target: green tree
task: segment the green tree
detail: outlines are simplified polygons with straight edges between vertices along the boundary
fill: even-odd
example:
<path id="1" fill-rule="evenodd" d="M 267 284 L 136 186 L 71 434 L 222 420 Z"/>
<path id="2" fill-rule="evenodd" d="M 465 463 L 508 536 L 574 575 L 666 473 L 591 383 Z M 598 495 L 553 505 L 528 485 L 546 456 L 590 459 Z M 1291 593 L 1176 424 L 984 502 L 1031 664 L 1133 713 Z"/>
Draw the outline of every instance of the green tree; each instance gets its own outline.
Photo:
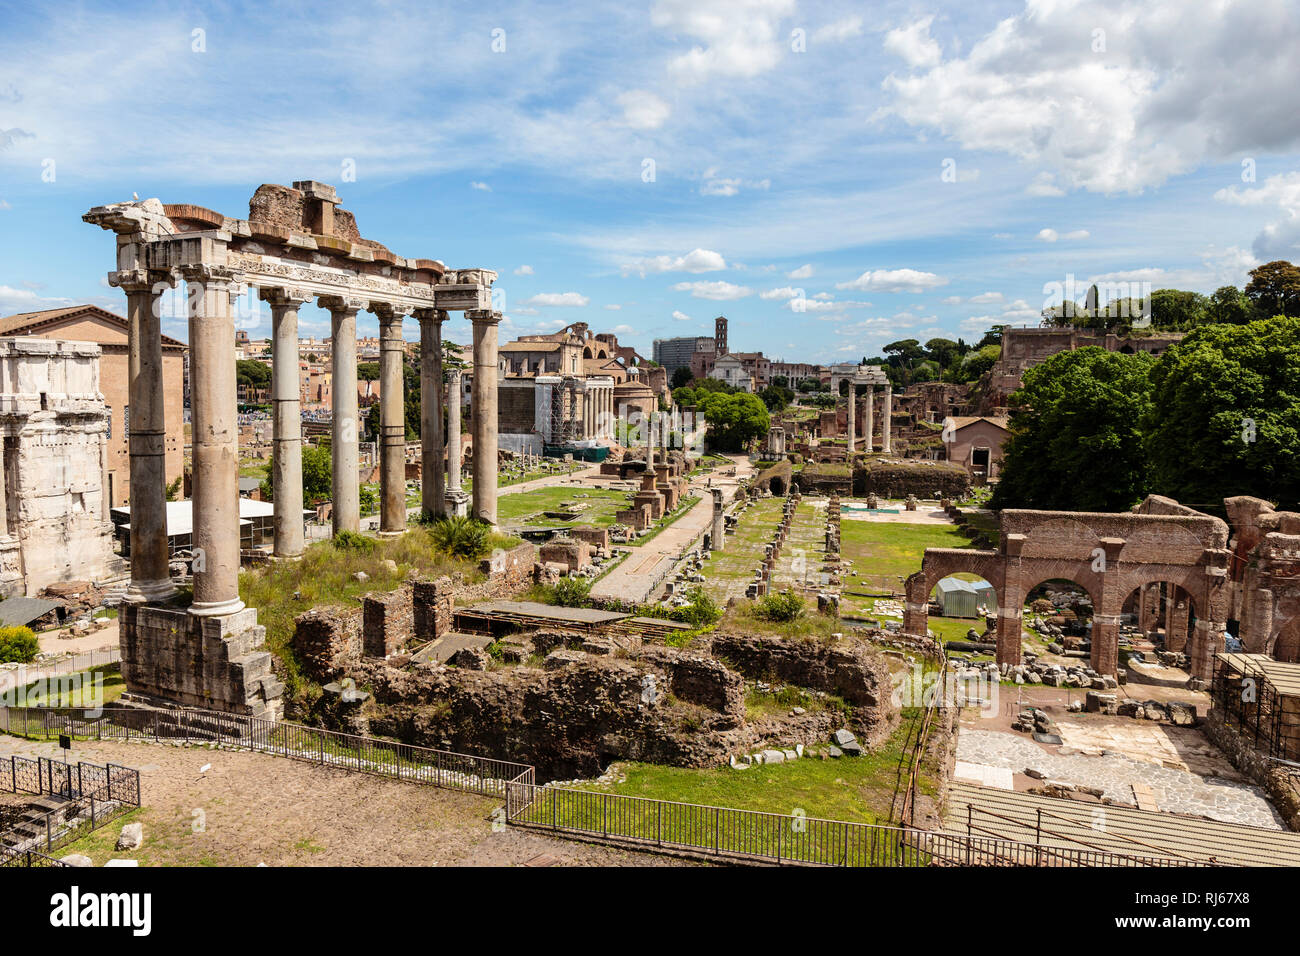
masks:
<path id="1" fill-rule="evenodd" d="M 740 392 L 735 394 L 707 393 L 696 403 L 708 427 L 706 434 L 709 445 L 718 450 L 736 452 L 742 451 L 748 443 L 766 435 L 770 425 L 769 413 L 762 400 L 752 394 Z"/>
<path id="2" fill-rule="evenodd" d="M 271 367 L 264 363 L 256 360 L 241 360 L 236 361 L 236 374 L 237 384 L 247 386 L 262 388 L 269 387 L 271 380 Z"/>
<path id="3" fill-rule="evenodd" d="M 994 493 L 993 508 L 1007 507 L 1091 511 L 1122 511 L 1141 499 L 1147 491 L 1148 475 L 1141 425 L 1150 407 L 1152 357 L 1144 353 L 1130 355 L 1089 347 L 1056 354 L 1025 372 L 1022 387 L 1014 395 L 1009 437 L 1004 446 L 1001 478 Z"/>
<path id="4" fill-rule="evenodd" d="M 1151 462 L 1152 489 L 1194 506 L 1217 507 L 1224 497 L 1250 493 L 1294 509 L 1300 499 L 1300 319 L 1280 316 L 1239 325 L 1207 325 L 1195 330 L 1162 355 L 1152 371 L 1152 402 L 1145 422 L 1147 454 Z"/>
<path id="5" fill-rule="evenodd" d="M 1300 268 L 1285 260 L 1277 260 L 1262 265 L 1250 271 L 1251 279 L 1245 289 L 1245 293 L 1255 306 L 1261 317 L 1283 316 L 1300 316 Z"/>
<path id="6" fill-rule="evenodd" d="M 774 384 L 762 390 L 758 394 L 770 412 L 779 412 L 786 408 L 794 398 L 794 393 L 785 387 Z"/>
<path id="7" fill-rule="evenodd" d="M 1208 301 L 1205 296 L 1195 292 L 1167 288 L 1153 291 L 1150 295 L 1150 307 L 1152 324 L 1155 328 L 1169 330 L 1189 330 L 1205 323 L 1208 319 L 1207 307 Z"/>
<path id="8" fill-rule="evenodd" d="M 332 493 L 332 455 L 328 446 L 303 446 L 301 454 L 302 464 L 302 477 L 304 504 L 311 505 L 329 499 Z M 267 465 L 267 477 L 261 482 L 261 490 L 265 500 L 274 500 L 274 479 L 275 469 L 273 454 Z"/>
<path id="9" fill-rule="evenodd" d="M 34 659 L 39 652 L 39 642 L 31 628 L 19 625 L 0 627 L 0 663 L 28 663 Z"/>
<path id="10" fill-rule="evenodd" d="M 1243 325 L 1256 318 L 1255 307 L 1249 297 L 1235 286 L 1229 285 L 1218 288 L 1207 300 L 1207 317 L 1211 323 Z"/>
<path id="11" fill-rule="evenodd" d="M 689 385 L 693 379 L 691 371 L 688 366 L 681 366 L 674 371 L 671 377 L 670 384 L 670 388 L 674 390 Z"/>

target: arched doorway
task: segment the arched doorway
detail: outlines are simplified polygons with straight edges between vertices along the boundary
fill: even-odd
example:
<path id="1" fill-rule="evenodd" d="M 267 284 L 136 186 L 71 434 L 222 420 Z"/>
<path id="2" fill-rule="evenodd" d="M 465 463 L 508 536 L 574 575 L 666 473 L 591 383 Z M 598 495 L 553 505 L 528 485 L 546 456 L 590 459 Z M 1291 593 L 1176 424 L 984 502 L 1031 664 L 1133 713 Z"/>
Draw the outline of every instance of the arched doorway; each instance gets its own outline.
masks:
<path id="1" fill-rule="evenodd" d="M 1274 646 L 1273 655 L 1277 660 L 1290 663 L 1300 663 L 1300 616 L 1292 618 L 1279 632 Z"/>

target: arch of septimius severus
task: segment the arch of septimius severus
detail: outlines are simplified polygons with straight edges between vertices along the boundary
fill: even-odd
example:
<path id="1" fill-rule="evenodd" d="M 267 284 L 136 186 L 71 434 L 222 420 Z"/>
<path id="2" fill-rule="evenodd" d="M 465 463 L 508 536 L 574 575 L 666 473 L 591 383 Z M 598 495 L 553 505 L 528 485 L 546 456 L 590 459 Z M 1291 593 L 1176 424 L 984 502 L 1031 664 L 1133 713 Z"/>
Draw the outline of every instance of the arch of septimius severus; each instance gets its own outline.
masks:
<path id="1" fill-rule="evenodd" d="M 117 262 L 108 282 L 126 292 L 128 317 L 131 499 L 131 584 L 121 624 L 124 675 L 130 690 L 194 705 L 241 712 L 278 713 L 281 687 L 271 674 L 269 653 L 258 650 L 265 632 L 239 598 L 238 436 L 233 302 L 242 294 L 255 294 L 270 304 L 273 325 L 274 549 L 279 557 L 299 556 L 303 549 L 297 309 L 313 299 L 331 313 L 333 392 L 333 524 L 335 532 L 359 529 L 358 416 L 356 380 L 356 317 L 361 310 L 376 314 L 381 329 L 381 534 L 398 534 L 406 527 L 403 392 L 403 320 L 413 316 L 420 328 L 422 478 L 422 510 L 435 516 L 462 509 L 458 447 L 451 448 L 449 481 L 444 478 L 442 327 L 449 311 L 464 310 L 473 327 L 472 425 L 474 436 L 473 514 L 496 523 L 497 327 L 501 315 L 490 306 L 495 272 L 484 269 L 449 269 L 438 260 L 401 258 L 376 241 L 361 238 L 351 213 L 341 209 L 334 187 L 304 180 L 291 188 L 263 184 L 250 200 L 249 219 L 235 219 L 195 205 L 165 205 L 155 198 L 93 207 L 82 219 L 117 234 Z M 181 280 L 187 285 L 193 463 L 193 600 L 179 608 L 169 571 L 166 511 L 160 297 Z M 459 446 L 459 380 L 451 383 L 449 443 Z"/>

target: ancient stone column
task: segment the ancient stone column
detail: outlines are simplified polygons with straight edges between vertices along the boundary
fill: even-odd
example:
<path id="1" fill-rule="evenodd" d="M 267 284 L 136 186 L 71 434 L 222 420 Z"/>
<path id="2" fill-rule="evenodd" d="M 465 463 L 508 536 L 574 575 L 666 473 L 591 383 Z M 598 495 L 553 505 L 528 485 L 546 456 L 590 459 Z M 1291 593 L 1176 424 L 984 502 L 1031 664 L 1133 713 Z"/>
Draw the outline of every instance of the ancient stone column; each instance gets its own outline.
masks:
<path id="1" fill-rule="evenodd" d="M 337 534 L 343 531 L 360 532 L 359 497 L 357 353 L 356 318 L 358 311 L 368 306 L 367 300 L 337 296 L 326 296 L 319 299 L 318 304 L 331 312 L 332 385 L 333 389 L 331 447 L 332 459 L 333 533 Z"/>
<path id="2" fill-rule="evenodd" d="M 847 452 L 851 455 L 855 448 L 856 440 L 855 428 L 856 404 L 856 385 L 850 378 L 848 390 L 847 427 L 847 437 L 846 446 Z"/>
<path id="3" fill-rule="evenodd" d="M 646 467 L 647 471 L 653 471 L 655 454 L 655 425 L 656 413 L 652 411 L 645 416 L 646 428 Z"/>
<path id="4" fill-rule="evenodd" d="M 864 451 L 869 454 L 874 452 L 874 385 L 868 384 L 866 388 L 866 403 L 864 421 Z"/>
<path id="5" fill-rule="evenodd" d="M 402 334 L 403 311 L 388 304 L 375 304 L 371 309 L 380 320 L 380 449 L 381 499 L 380 535 L 396 535 L 404 532 L 406 527 L 405 478 L 404 350 Z"/>
<path id="6" fill-rule="evenodd" d="M 421 434 L 421 497 L 422 513 L 425 518 L 446 516 L 447 510 L 447 497 L 443 471 L 444 459 L 442 392 L 443 387 L 442 340 L 442 323 L 448 318 L 444 310 L 423 309 L 416 312 L 420 328 Z M 452 440 L 451 430 L 455 431 L 454 441 L 459 448 L 459 395 L 452 390 L 449 413 L 455 416 L 456 423 L 449 427 L 448 446 Z M 459 490 L 459 470 L 457 465 L 454 486 Z"/>
<path id="7" fill-rule="evenodd" d="M 466 314 L 472 323 L 474 375 L 472 389 L 473 459 L 474 463 L 473 512 L 476 517 L 493 525 L 497 523 L 498 391 L 497 371 L 498 349 L 497 336 L 501 313 L 491 310 L 468 310 Z"/>
<path id="8" fill-rule="evenodd" d="M 274 555 L 286 558 L 301 556 L 305 546 L 303 512 L 301 399 L 299 376 L 298 325 L 298 307 L 312 298 L 307 292 L 282 289 L 262 289 L 259 296 L 271 305 L 273 331 L 272 380 L 273 402 L 273 421 Z"/>
<path id="9" fill-rule="evenodd" d="M 236 368 L 231 298 L 239 292 L 231 270 L 221 266 L 191 265 L 180 268 L 189 288 L 189 345 L 191 353 L 191 418 L 192 422 L 194 591 L 190 612 L 196 616 L 224 616 L 244 609 L 237 590 L 240 559 L 238 471 L 239 467 Z"/>
<path id="10" fill-rule="evenodd" d="M 711 548 L 719 551 L 724 550 L 725 542 L 724 494 L 722 489 L 712 489 L 713 504 L 711 538 Z"/>
<path id="11" fill-rule="evenodd" d="M 1116 675 L 1118 666 L 1118 642 L 1120 627 L 1120 615 L 1106 615 L 1097 613 L 1093 618 L 1091 634 L 1091 667 L 1100 674 Z"/>
<path id="12" fill-rule="evenodd" d="M 461 368 L 453 367 L 448 371 L 447 398 L 448 419 L 447 424 L 447 476 L 446 509 L 449 513 L 460 516 L 466 513 L 466 496 L 462 489 L 461 480 L 462 441 L 461 436 L 462 394 L 463 389 Z"/>
<path id="13" fill-rule="evenodd" d="M 166 498 L 164 394 L 159 298 L 155 290 L 167 282 L 162 274 L 135 270 L 109 274 L 109 282 L 126 291 L 128 318 L 128 380 L 130 480 L 130 526 L 131 580 L 125 599 L 133 603 L 162 601 L 176 593 L 169 574 L 169 551 L 166 521 Z"/>
<path id="14" fill-rule="evenodd" d="M 884 389 L 884 396 L 882 410 L 882 453 L 891 454 L 892 399 L 892 385 L 886 385 Z"/>

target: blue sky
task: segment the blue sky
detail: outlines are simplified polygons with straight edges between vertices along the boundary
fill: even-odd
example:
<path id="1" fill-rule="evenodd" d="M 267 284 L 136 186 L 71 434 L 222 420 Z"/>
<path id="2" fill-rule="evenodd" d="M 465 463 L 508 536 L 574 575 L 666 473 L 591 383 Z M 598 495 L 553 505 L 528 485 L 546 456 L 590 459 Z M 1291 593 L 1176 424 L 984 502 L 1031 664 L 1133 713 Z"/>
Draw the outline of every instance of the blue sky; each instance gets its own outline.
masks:
<path id="1" fill-rule="evenodd" d="M 0 4 L 0 315 L 89 300 L 121 311 L 123 298 L 103 281 L 112 264 L 112 237 L 79 220 L 86 208 L 132 195 L 195 203 L 241 218 L 258 183 L 314 179 L 334 184 L 363 233 L 403 255 L 498 270 L 508 337 L 584 321 L 650 352 L 652 338 L 711 333 L 715 314 L 731 318 L 730 346 L 789 360 L 835 362 L 875 354 L 892 339 L 960 335 L 971 341 L 994 323 L 1034 324 L 1054 282 L 1133 282 L 1210 291 L 1273 257 L 1300 260 L 1299 14 L 1295 0 L 1127 0 L 868 4 L 773 0 L 653 0 L 649 3 L 519 4 Z M 249 306 L 243 326 L 265 335 L 270 316 Z M 304 309 L 304 334 L 325 332 L 327 315 Z M 468 339 L 459 319 L 447 334 Z"/>

